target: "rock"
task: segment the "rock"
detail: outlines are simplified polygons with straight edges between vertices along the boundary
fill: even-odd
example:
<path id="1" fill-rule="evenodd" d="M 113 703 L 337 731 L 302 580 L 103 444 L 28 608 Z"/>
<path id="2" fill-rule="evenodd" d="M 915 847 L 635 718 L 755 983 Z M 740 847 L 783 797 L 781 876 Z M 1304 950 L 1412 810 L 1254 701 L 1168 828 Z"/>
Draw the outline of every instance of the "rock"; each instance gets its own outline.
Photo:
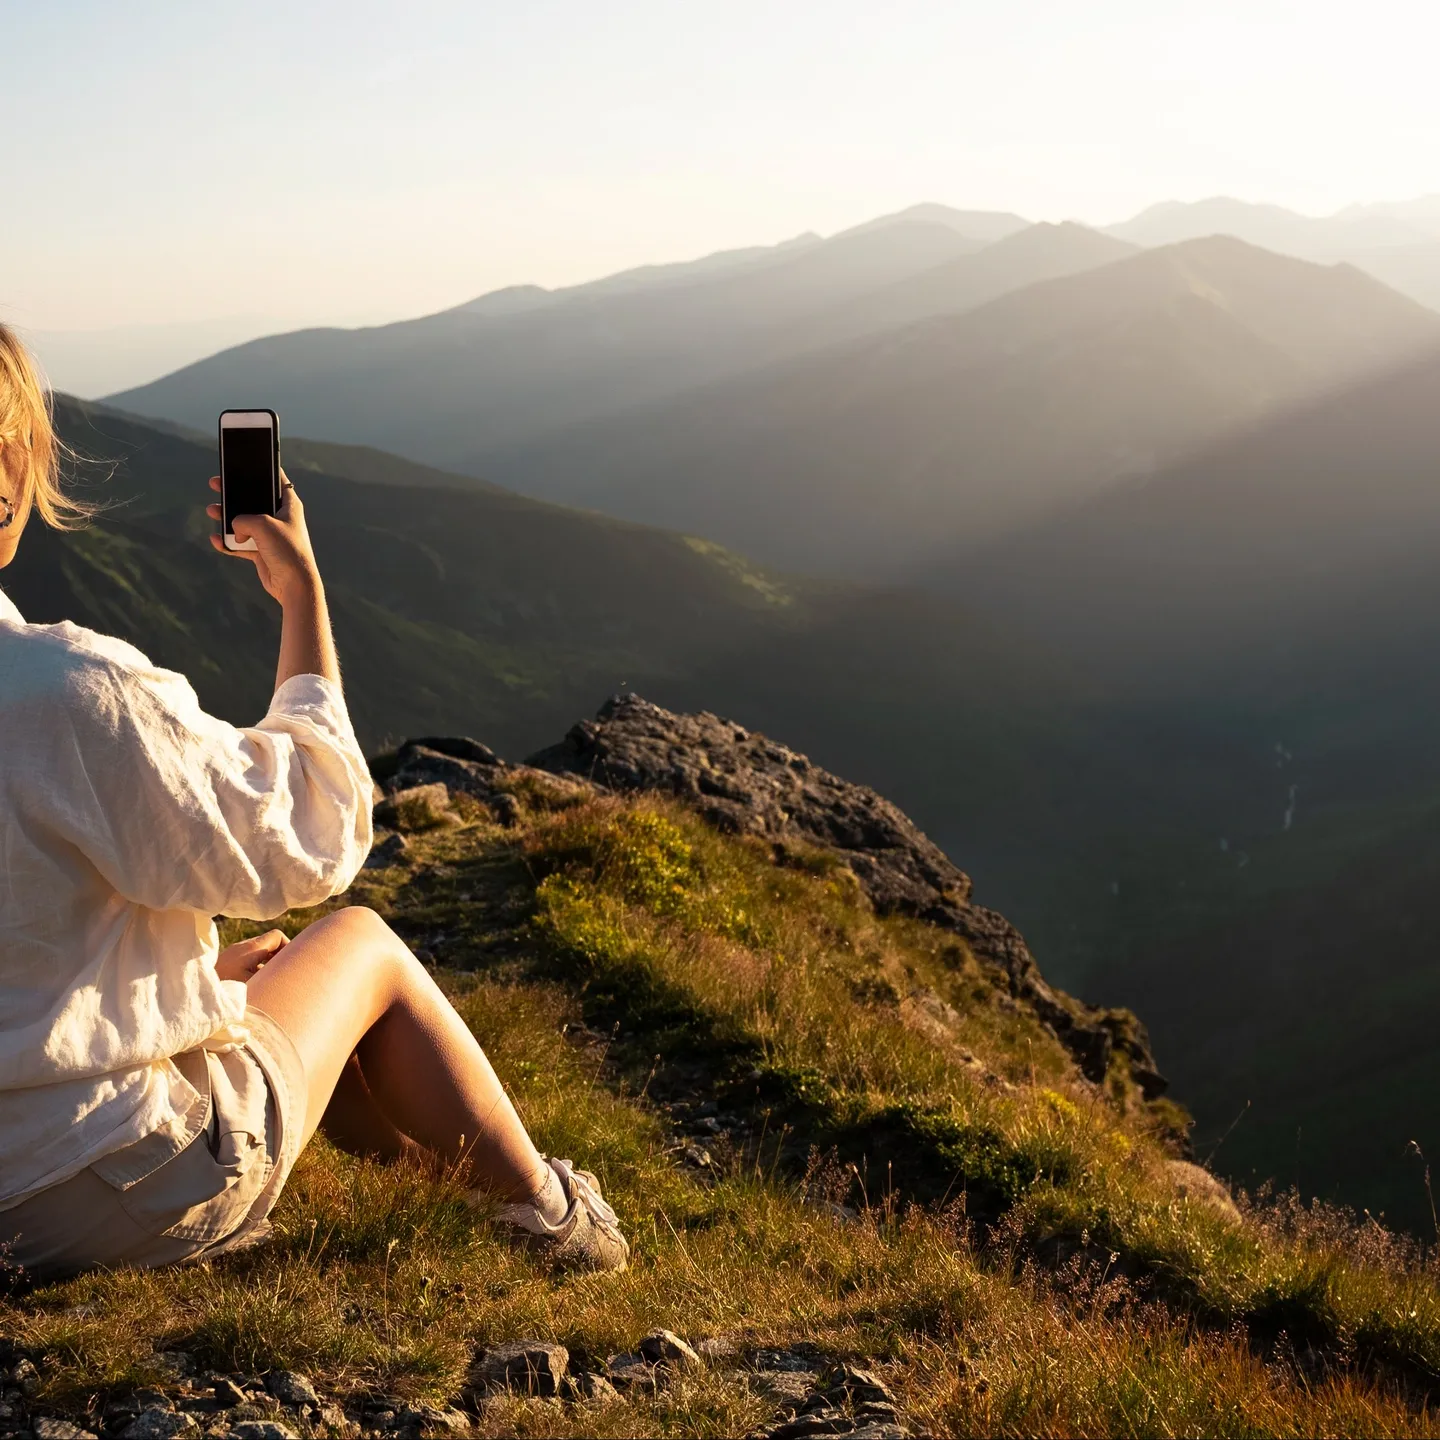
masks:
<path id="1" fill-rule="evenodd" d="M 158 1370 L 170 1379 L 178 1381 L 192 1376 L 197 1372 L 194 1358 L 186 1352 L 173 1350 L 161 1350 L 154 1353 L 153 1363 Z"/>
<path id="2" fill-rule="evenodd" d="M 577 1376 L 570 1377 L 570 1384 L 576 1397 L 594 1401 L 605 1401 L 617 1399 L 619 1394 L 616 1388 L 606 1376 L 595 1372 L 585 1372 Z"/>
<path id="3" fill-rule="evenodd" d="M 343 1409 L 338 1404 L 330 1403 L 321 1406 L 318 1416 L 318 1423 L 326 1429 L 343 1433 L 349 1433 L 354 1427 Z"/>
<path id="4" fill-rule="evenodd" d="M 1206 1205 L 1238 1222 L 1242 1217 L 1229 1190 L 1219 1178 L 1200 1165 L 1182 1160 L 1172 1160 L 1166 1163 L 1168 1172 L 1178 1196 Z"/>
<path id="5" fill-rule="evenodd" d="M 281 1413 L 280 1403 L 268 1396 L 247 1396 L 246 1400 L 229 1411 L 228 1420 L 233 1423 L 245 1421 L 265 1421 L 277 1419 Z"/>
<path id="6" fill-rule="evenodd" d="M 911 1431 L 899 1424 L 882 1421 L 875 1421 L 860 1425 L 849 1433 L 849 1440 L 910 1440 Z"/>
<path id="7" fill-rule="evenodd" d="M 175 1437 L 198 1428 L 193 1416 L 157 1405 L 153 1405 L 145 1408 L 119 1432 L 119 1440 L 171 1440 Z"/>
<path id="8" fill-rule="evenodd" d="M 772 1429 L 768 1433 L 770 1440 L 803 1440 L 807 1437 L 814 1436 L 848 1434 L 855 1430 L 855 1422 L 838 1411 L 829 1409 L 799 1416 Z"/>
<path id="9" fill-rule="evenodd" d="M 450 795 L 446 785 L 439 783 L 415 786 L 392 793 L 375 810 L 374 817 L 377 824 L 398 831 L 420 831 L 461 824 L 460 819 L 450 807 Z"/>
<path id="10" fill-rule="evenodd" d="M 443 1409 L 427 1404 L 415 1406 L 404 1406 L 395 1412 L 395 1430 L 403 1436 L 427 1437 L 469 1433 L 472 1421 L 462 1411 L 452 1408 Z"/>
<path id="11" fill-rule="evenodd" d="M 96 1440 L 92 1432 L 65 1420 L 37 1416 L 31 1423 L 31 1432 L 36 1440 Z"/>
<path id="12" fill-rule="evenodd" d="M 881 1377 L 867 1369 L 849 1365 L 838 1365 L 827 1371 L 821 1382 L 827 1395 L 837 1400 L 849 1400 L 852 1404 L 873 1403 L 894 1404 L 894 1396 Z"/>
<path id="13" fill-rule="evenodd" d="M 488 1349 L 472 1368 L 470 1384 L 477 1390 L 508 1389 L 521 1393 L 543 1396 L 558 1396 L 569 1361 L 569 1352 L 563 1345 L 537 1340 L 518 1340 Z"/>
<path id="14" fill-rule="evenodd" d="M 40 1377 L 37 1368 L 28 1358 L 22 1357 L 14 1364 L 9 1377 L 9 1383 L 19 1390 L 23 1396 L 29 1398 L 37 1394 L 40 1387 Z"/>
<path id="15" fill-rule="evenodd" d="M 249 1397 L 247 1392 L 227 1377 L 221 1376 L 214 1379 L 212 1388 L 215 1399 L 224 1407 L 228 1408 L 244 1404 Z"/>
<path id="16" fill-rule="evenodd" d="M 283 1404 L 290 1407 L 319 1409 L 321 1404 L 320 1397 L 307 1377 L 299 1373 L 283 1370 L 269 1372 L 265 1382 L 268 1393 Z"/>
<path id="17" fill-rule="evenodd" d="M 758 1371 L 751 1377 L 752 1383 L 759 1392 L 790 1414 L 802 1407 L 812 1395 L 817 1378 L 814 1372 L 804 1371 Z"/>
<path id="18" fill-rule="evenodd" d="M 230 1440 L 299 1440 L 296 1432 L 288 1426 L 273 1420 L 247 1420 L 236 1423 L 227 1433 Z"/>
<path id="19" fill-rule="evenodd" d="M 531 756 L 526 764 L 553 773 L 575 775 L 621 791 L 664 791 L 683 799 L 719 828 L 766 837 L 782 849 L 786 841 L 821 847 L 842 858 L 879 914 L 909 914 L 958 934 L 978 961 L 995 967 L 1013 998 L 1028 1005 L 1067 1047 L 1088 1079 L 1104 1080 L 1112 1050 L 1128 1058 L 1133 1078 L 1147 1097 L 1159 1094 L 1166 1084 L 1157 1071 L 1144 1028 L 1129 1011 L 1094 1009 L 1048 986 L 1020 934 L 1004 917 L 971 901 L 971 880 L 896 807 L 874 791 L 833 776 L 797 753 L 712 714 L 679 715 L 627 693 L 610 699 L 592 720 L 574 725 L 561 743 Z"/>
<path id="20" fill-rule="evenodd" d="M 385 869 L 398 863 L 409 848 L 409 843 L 401 833 L 391 831 L 377 839 L 365 861 L 363 869 Z"/>
<path id="21" fill-rule="evenodd" d="M 611 1382 L 621 1390 L 639 1393 L 655 1393 L 659 1388 L 659 1379 L 656 1368 L 637 1353 L 627 1353 L 610 1357 L 606 1365 L 606 1372 Z"/>
<path id="22" fill-rule="evenodd" d="M 732 1359 L 739 1354 L 739 1345 L 733 1337 L 722 1335 L 703 1339 L 698 1342 L 696 1349 L 702 1359 L 713 1363 Z"/>
<path id="23" fill-rule="evenodd" d="M 698 1353 L 688 1343 L 673 1332 L 662 1328 L 647 1335 L 639 1343 L 639 1352 L 642 1358 L 652 1364 L 668 1364 L 686 1368 L 701 1368 L 703 1363 Z"/>

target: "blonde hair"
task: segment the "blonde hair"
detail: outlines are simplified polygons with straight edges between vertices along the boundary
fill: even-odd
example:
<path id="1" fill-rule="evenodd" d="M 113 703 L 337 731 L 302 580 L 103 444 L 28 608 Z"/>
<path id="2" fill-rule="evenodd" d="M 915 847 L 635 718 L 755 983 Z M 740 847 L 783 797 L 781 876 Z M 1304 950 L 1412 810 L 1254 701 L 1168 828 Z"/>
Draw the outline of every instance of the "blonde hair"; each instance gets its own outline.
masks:
<path id="1" fill-rule="evenodd" d="M 16 512 L 23 511 L 27 498 L 46 524 L 59 529 L 73 528 L 90 517 L 93 507 L 67 496 L 60 485 L 59 461 L 70 452 L 54 434 L 52 397 L 38 366 L 14 332 L 0 322 L 0 471 L 22 487 L 19 494 L 8 496 Z M 14 453 L 26 457 L 18 470 L 12 461 Z"/>

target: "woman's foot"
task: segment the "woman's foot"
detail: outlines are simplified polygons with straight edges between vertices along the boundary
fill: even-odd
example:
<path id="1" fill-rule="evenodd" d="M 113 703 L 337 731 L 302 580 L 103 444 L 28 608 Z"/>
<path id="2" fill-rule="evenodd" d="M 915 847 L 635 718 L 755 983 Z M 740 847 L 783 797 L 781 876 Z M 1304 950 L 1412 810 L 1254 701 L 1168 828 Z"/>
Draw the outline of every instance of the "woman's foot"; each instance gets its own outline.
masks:
<path id="1" fill-rule="evenodd" d="M 575 1169 L 570 1160 L 546 1159 L 550 1174 L 544 1191 L 532 1201 L 500 1207 L 496 1218 L 516 1229 L 520 1242 L 546 1256 L 557 1266 L 616 1272 L 627 1267 L 629 1247 L 621 1232 L 615 1212 L 602 1198 L 598 1181 L 592 1173 Z"/>

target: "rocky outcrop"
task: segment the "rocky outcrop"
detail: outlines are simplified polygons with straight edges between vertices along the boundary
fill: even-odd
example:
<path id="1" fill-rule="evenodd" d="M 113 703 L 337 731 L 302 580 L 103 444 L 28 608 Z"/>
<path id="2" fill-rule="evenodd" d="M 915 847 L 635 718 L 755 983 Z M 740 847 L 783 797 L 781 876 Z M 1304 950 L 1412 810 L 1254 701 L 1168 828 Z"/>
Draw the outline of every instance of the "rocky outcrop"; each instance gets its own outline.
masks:
<path id="1" fill-rule="evenodd" d="M 1001 914 L 972 902 L 970 880 L 903 812 L 876 792 L 833 775 L 787 747 L 712 714 L 677 715 L 631 694 L 609 700 L 593 720 L 577 723 L 561 743 L 528 758 L 529 767 L 576 776 L 619 792 L 664 791 L 685 800 L 718 827 L 779 840 L 796 839 L 841 853 L 879 914 L 908 914 L 950 930 L 964 940 L 979 961 L 1001 969 L 1013 998 L 1030 1006 L 1067 1047 L 1088 1079 L 1103 1080 L 1113 1052 L 1122 1053 L 1147 1099 L 1167 1088 L 1155 1064 L 1144 1027 L 1130 1011 L 1092 1008 L 1049 986 L 1019 932 Z"/>
<path id="2" fill-rule="evenodd" d="M 426 787 L 441 786 L 486 805 L 499 823 L 510 824 L 516 813 L 515 782 L 551 777 L 620 793 L 663 792 L 680 798 L 720 829 L 765 837 L 780 847 L 789 842 L 821 847 L 842 856 L 878 913 L 908 915 L 943 927 L 962 939 L 976 959 L 994 970 L 1014 1000 L 1032 1009 L 1069 1050 L 1088 1079 L 1103 1081 L 1113 1054 L 1120 1053 L 1147 1099 L 1159 1095 L 1167 1085 L 1155 1066 L 1144 1027 L 1130 1011 L 1090 1007 L 1047 984 L 1021 935 L 1001 914 L 973 902 L 970 879 L 898 808 L 872 789 L 841 779 L 781 744 L 709 713 L 677 715 L 632 694 L 607 701 L 594 720 L 579 722 L 560 743 L 530 757 L 524 766 L 509 765 L 481 742 L 461 737 L 429 737 L 409 742 L 376 769 L 387 796 L 376 815 L 416 810 Z"/>

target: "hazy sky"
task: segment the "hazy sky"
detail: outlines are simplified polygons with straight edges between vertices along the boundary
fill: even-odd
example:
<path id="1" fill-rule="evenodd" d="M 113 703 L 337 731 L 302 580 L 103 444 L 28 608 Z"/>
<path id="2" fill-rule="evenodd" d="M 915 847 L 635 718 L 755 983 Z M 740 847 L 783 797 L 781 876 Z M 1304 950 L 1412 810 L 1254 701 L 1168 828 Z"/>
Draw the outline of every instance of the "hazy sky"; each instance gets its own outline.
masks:
<path id="1" fill-rule="evenodd" d="M 574 3 L 570 0 L 197 4 L 190 0 L 0 0 L 0 314 L 35 328 L 86 328 L 260 314 L 280 324 L 393 318 L 439 308 L 509 282 L 569 283 L 635 264 L 841 227 L 922 200 L 1097 222 L 1119 220 L 1157 199 L 1229 193 L 1322 213 L 1353 200 L 1406 199 L 1440 189 L 1440 8 L 1431 0 L 1005 0 L 763 0 Z"/>

